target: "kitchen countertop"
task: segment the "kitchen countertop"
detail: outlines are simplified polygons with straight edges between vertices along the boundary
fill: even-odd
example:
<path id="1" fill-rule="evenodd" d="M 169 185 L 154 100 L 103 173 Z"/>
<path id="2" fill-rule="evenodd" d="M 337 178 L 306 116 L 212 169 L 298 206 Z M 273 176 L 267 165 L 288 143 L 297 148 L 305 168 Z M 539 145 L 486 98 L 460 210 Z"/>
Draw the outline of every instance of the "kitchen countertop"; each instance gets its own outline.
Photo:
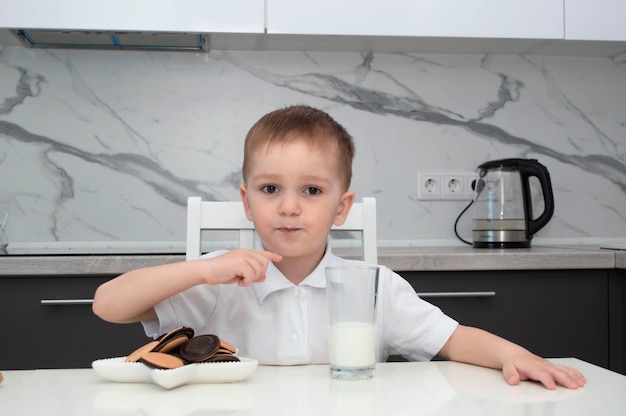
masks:
<path id="1" fill-rule="evenodd" d="M 615 269 L 615 252 L 611 250 L 601 249 L 597 246 L 537 246 L 525 249 L 479 249 L 467 246 L 453 247 L 431 247 L 397 248 L 388 251 L 384 249 L 379 250 L 379 263 L 398 271 L 458 271 L 481 270 L 540 270 L 563 269 Z"/>
<path id="2" fill-rule="evenodd" d="M 619 250 L 621 251 L 616 251 L 615 255 L 616 259 L 615 260 L 616 264 L 616 268 L 621 269 L 626 269 L 626 250 Z"/>
<path id="3" fill-rule="evenodd" d="M 506 383 L 500 371 L 456 362 L 445 361 L 377 364 L 376 375 L 372 380 L 358 381 L 330 380 L 328 365 L 276 366 L 260 366 L 247 378 L 236 383 L 184 385 L 169 391 L 153 383 L 118 383 L 105 380 L 90 369 L 8 371 L 4 373 L 5 380 L 0 386 L 0 415 L 44 414 L 48 416 L 83 415 L 128 415 L 132 414 L 177 416 L 197 414 L 294 415 L 356 415 L 363 416 L 403 414 L 454 415 L 556 415 L 570 416 L 600 414 L 609 416 L 626 414 L 626 377 L 580 360 L 565 358 L 551 361 L 579 369 L 587 379 L 586 387 L 574 390 L 559 387 L 555 390 L 547 390 L 538 383 L 524 382 L 512 387 Z"/>
<path id="4" fill-rule="evenodd" d="M 379 263 L 397 271 L 460 271 L 483 270 L 544 270 L 567 269 L 610 269 L 619 268 L 626 269 L 626 251 L 602 249 L 596 245 L 587 246 L 537 246 L 525 249 L 476 249 L 469 246 L 439 247 L 379 247 Z M 72 255 L 10 255 L 0 256 L 0 276 L 117 275 L 133 269 L 181 261 L 185 259 L 184 254 L 74 254 Z M 338 248 L 334 250 L 338 255 L 350 257 L 355 255 L 355 250 Z"/>

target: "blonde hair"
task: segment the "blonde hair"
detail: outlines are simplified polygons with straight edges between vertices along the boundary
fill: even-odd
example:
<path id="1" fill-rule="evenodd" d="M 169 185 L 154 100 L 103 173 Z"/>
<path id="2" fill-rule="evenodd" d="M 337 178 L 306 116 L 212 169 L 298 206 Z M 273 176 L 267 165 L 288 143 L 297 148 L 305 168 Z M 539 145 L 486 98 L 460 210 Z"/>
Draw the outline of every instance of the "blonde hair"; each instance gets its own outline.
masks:
<path id="1" fill-rule="evenodd" d="M 291 106 L 268 113 L 258 120 L 251 128 L 246 137 L 244 147 L 244 155 L 242 171 L 244 184 L 249 172 L 249 163 L 252 153 L 264 145 L 268 146 L 277 143 L 286 143 L 295 139 L 303 139 L 309 144 L 321 149 L 335 149 L 338 156 L 339 168 L 344 190 L 348 190 L 351 182 L 352 172 L 352 164 L 355 152 L 353 139 L 343 126 L 337 122 L 328 114 L 318 109 L 304 105 Z"/>

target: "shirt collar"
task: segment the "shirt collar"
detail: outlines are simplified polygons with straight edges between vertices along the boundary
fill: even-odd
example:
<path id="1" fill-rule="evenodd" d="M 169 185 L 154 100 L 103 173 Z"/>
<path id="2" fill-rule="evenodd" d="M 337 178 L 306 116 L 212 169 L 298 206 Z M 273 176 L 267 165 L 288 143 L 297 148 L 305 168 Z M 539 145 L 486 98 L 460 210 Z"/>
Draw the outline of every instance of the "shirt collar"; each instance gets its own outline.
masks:
<path id="1" fill-rule="evenodd" d="M 288 280 L 276 267 L 273 262 L 270 262 L 266 272 L 266 281 L 253 284 L 252 287 L 258 299 L 259 303 L 263 303 L 264 299 L 271 293 L 285 289 L 296 287 L 293 283 Z M 308 286 L 318 288 L 326 288 L 325 267 L 330 263 L 334 263 L 335 256 L 332 252 L 330 247 L 327 243 L 327 247 L 323 258 L 314 270 L 301 282 L 299 286 Z"/>

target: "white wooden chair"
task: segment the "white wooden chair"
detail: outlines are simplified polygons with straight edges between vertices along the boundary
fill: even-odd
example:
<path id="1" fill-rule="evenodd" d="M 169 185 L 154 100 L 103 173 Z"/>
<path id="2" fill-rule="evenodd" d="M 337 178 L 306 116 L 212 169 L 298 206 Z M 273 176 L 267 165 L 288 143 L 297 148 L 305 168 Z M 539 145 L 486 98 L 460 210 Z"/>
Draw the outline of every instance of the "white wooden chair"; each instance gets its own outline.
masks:
<path id="1" fill-rule="evenodd" d="M 187 208 L 187 235 L 186 260 L 197 259 L 202 253 L 202 230 L 230 230 L 239 231 L 239 246 L 245 248 L 254 248 L 255 233 L 253 223 L 246 218 L 242 202 L 204 201 L 199 197 L 189 197 Z M 331 230 L 354 231 L 360 231 L 362 236 L 361 246 L 363 260 L 372 263 L 377 263 L 376 202 L 375 198 L 363 198 L 362 202 L 354 203 L 344 224 L 340 226 L 333 226 Z"/>

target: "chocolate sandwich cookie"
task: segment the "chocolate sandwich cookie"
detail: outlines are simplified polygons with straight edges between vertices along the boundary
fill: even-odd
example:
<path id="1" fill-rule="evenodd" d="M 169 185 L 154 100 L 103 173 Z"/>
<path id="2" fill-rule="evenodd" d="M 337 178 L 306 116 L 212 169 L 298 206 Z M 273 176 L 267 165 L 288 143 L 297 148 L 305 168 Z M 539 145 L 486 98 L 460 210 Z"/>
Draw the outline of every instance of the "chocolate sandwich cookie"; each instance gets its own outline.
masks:
<path id="1" fill-rule="evenodd" d="M 234 355 L 230 353 L 216 353 L 216 354 L 212 356 L 203 362 L 207 363 L 220 362 L 240 362 L 240 359 Z"/>
<path id="2" fill-rule="evenodd" d="M 140 360 L 143 355 L 149 352 L 153 351 L 154 347 L 156 347 L 160 341 L 154 340 L 140 347 L 134 351 L 126 357 L 125 362 L 136 362 Z"/>
<path id="3" fill-rule="evenodd" d="M 153 352 L 158 352 L 167 353 L 176 351 L 190 339 L 192 339 L 194 335 L 194 329 L 187 327 L 180 327 L 169 332 L 162 337 L 157 345 L 154 347 Z"/>
<path id="4" fill-rule="evenodd" d="M 211 334 L 206 334 L 194 337 L 181 347 L 179 351 L 181 357 L 188 362 L 202 362 L 207 360 L 211 357 L 216 354 L 220 347 L 220 340 L 218 336 Z"/>
<path id="5" fill-rule="evenodd" d="M 160 352 L 147 352 L 140 359 L 139 361 L 152 368 L 161 369 L 173 369 L 181 367 L 185 364 L 182 359 L 174 355 Z"/>
<path id="6" fill-rule="evenodd" d="M 227 351 L 231 353 L 231 354 L 235 354 L 237 351 L 236 347 L 235 347 L 231 344 L 227 342 L 222 339 L 220 339 L 220 350 L 222 349 Z"/>
<path id="7" fill-rule="evenodd" d="M 124 362 L 138 362 L 146 354 L 152 352 L 170 353 L 177 352 L 180 347 L 193 337 L 194 333 L 194 329 L 182 326 L 175 329 L 140 347 L 127 356 Z"/>

